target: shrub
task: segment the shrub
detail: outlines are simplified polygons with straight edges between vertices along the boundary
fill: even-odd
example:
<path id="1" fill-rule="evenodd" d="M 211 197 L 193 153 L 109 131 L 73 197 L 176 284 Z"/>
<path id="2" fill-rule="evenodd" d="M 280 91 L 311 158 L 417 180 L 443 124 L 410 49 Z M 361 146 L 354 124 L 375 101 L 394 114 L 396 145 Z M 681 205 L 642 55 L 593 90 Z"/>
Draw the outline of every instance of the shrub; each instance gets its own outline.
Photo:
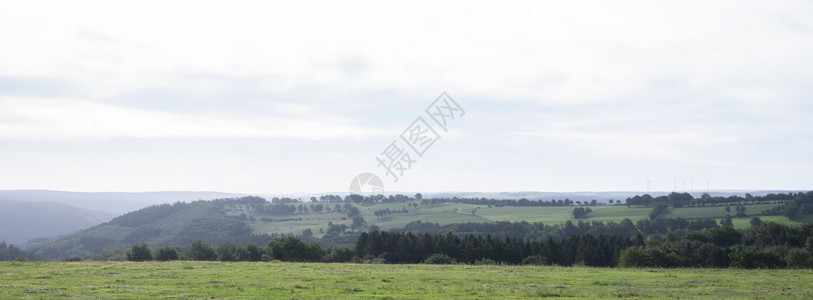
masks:
<path id="1" fill-rule="evenodd" d="M 240 261 L 240 255 L 241 257 L 240 251 L 240 247 L 232 244 L 224 244 L 215 249 L 216 257 L 221 261 L 225 262 L 229 262 Z M 244 254 L 247 256 L 247 253 Z"/>
<path id="2" fill-rule="evenodd" d="M 344 246 L 338 246 L 330 249 L 325 256 L 323 260 L 325 262 L 350 262 L 352 259 L 355 253 L 354 249 Z"/>
<path id="3" fill-rule="evenodd" d="M 646 256 L 642 247 L 631 247 L 621 251 L 619 255 L 619 267 L 633 268 L 634 267 L 647 267 L 647 261 Z"/>
<path id="4" fill-rule="evenodd" d="M 425 265 L 426 264 L 455 264 L 457 263 L 454 259 L 449 256 L 445 254 L 443 254 L 437 253 L 430 256 L 424 260 Z"/>
<path id="5" fill-rule="evenodd" d="M 245 249 L 248 255 L 248 260 L 251 261 L 261 261 L 263 256 L 263 252 L 261 248 L 255 244 L 251 243 L 250 243 L 245 246 Z"/>
<path id="6" fill-rule="evenodd" d="M 155 260 L 160 261 L 165 261 L 178 260 L 179 256 L 177 250 L 174 246 L 167 246 L 157 250 L 155 256 Z"/>
<path id="7" fill-rule="evenodd" d="M 278 259 L 282 261 L 297 262 L 317 262 L 321 261 L 325 255 L 325 251 L 317 243 L 305 243 L 298 238 L 291 236 L 286 236 L 284 237 L 276 238 L 269 241 L 266 247 L 266 252 L 271 259 Z"/>
<path id="8" fill-rule="evenodd" d="M 809 268 L 813 267 L 813 258 L 805 249 L 801 248 L 793 248 L 786 254 L 785 259 L 786 264 L 790 268 Z"/>
<path id="9" fill-rule="evenodd" d="M 731 262 L 731 266 L 733 267 L 749 269 L 764 268 L 782 268 L 785 264 L 777 253 L 766 251 L 761 251 L 751 248 L 741 248 L 730 254 Z"/>
<path id="10" fill-rule="evenodd" d="M 726 247 L 738 244 L 742 241 L 742 235 L 740 232 L 729 226 L 725 226 L 721 228 L 711 229 L 708 231 L 709 239 L 711 242 L 718 246 Z"/>
<path id="11" fill-rule="evenodd" d="M 534 256 L 529 256 L 524 259 L 523 258 L 522 264 L 525 265 L 539 265 L 539 266 L 548 264 L 547 263 L 547 261 L 546 257 L 539 255 L 532 255 Z"/>
<path id="12" fill-rule="evenodd" d="M 662 268 L 677 267 L 683 266 L 685 262 L 678 254 L 656 247 L 647 248 L 641 247 L 630 247 L 620 252 L 619 257 L 619 267 L 658 267 Z"/>
<path id="13" fill-rule="evenodd" d="M 365 264 L 382 264 L 386 262 L 386 261 L 383 254 L 378 256 L 370 254 L 368 254 L 363 257 L 361 262 Z"/>

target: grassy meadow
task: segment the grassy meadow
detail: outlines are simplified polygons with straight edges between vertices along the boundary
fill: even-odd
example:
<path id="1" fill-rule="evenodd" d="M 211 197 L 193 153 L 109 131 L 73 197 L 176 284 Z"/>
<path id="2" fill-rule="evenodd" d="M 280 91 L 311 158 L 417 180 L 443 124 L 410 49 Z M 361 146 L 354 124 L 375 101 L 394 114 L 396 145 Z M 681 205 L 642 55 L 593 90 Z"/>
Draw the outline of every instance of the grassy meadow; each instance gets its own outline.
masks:
<path id="1" fill-rule="evenodd" d="M 364 207 L 360 207 L 361 212 L 368 224 L 375 225 L 384 230 L 403 228 L 406 224 L 415 221 L 438 223 L 442 225 L 454 223 L 512 221 L 541 222 L 550 225 L 564 224 L 567 220 L 578 221 L 572 217 L 573 207 L 490 207 L 481 205 L 459 204 L 447 204 L 429 207 L 410 208 L 408 213 L 395 213 L 380 217 L 374 215 L 374 211 L 384 209 L 399 210 L 408 206 L 404 203 L 391 203 Z M 265 215 L 254 215 L 257 219 L 248 223 L 256 234 L 277 232 L 282 233 L 298 234 L 307 229 L 311 229 L 318 238 L 328 228 L 328 223 L 349 225 L 353 222 L 344 213 L 330 212 L 311 212 L 303 214 L 268 216 L 274 218 L 291 218 L 295 219 L 275 222 L 265 222 L 258 219 Z M 651 208 L 619 206 L 593 206 L 588 218 L 581 221 L 620 222 L 624 219 L 637 220 L 648 219 Z M 671 208 L 660 217 L 673 218 L 679 217 L 686 219 L 714 218 L 718 220 L 728 215 L 734 216 L 735 212 L 733 206 L 730 212 L 726 212 L 724 206 L 711 206 L 707 207 L 695 207 Z M 736 229 L 743 229 L 749 227 L 749 221 L 754 215 L 765 221 L 789 224 L 799 224 L 813 220 L 790 220 L 783 216 L 758 216 L 763 211 L 778 205 L 776 204 L 753 204 L 746 205 L 748 217 L 732 219 Z M 238 209 L 228 213 L 232 215 L 242 214 L 253 215 L 253 211 L 242 211 Z"/>
<path id="2" fill-rule="evenodd" d="M 813 299 L 813 270 L 669 269 L 621 269 L 518 266 L 323 264 L 315 263 L 233 263 L 184 261 L 163 263 L 157 262 L 136 263 L 124 262 L 0 262 L 0 298 L 58 298 L 65 297 L 88 298 L 296 298 L 306 299 L 323 298 L 339 299 L 497 298 L 557 297 L 577 298 L 675 298 Z"/>

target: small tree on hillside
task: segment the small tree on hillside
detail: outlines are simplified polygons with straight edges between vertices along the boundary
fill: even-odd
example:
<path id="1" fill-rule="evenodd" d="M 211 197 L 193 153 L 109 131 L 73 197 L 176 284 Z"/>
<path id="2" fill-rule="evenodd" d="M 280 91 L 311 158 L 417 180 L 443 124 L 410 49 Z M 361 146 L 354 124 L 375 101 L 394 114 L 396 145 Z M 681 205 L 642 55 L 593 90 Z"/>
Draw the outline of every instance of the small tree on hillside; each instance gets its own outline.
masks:
<path id="1" fill-rule="evenodd" d="M 255 244 L 251 243 L 250 243 L 245 246 L 245 248 L 248 254 L 249 261 L 260 261 L 262 260 L 263 252 L 261 248 Z"/>
<path id="2" fill-rule="evenodd" d="M 216 248 L 215 252 L 217 259 L 224 262 L 228 262 L 239 261 L 238 249 L 239 247 L 235 245 L 231 244 L 223 244 Z"/>
<path id="3" fill-rule="evenodd" d="M 736 208 L 737 214 L 736 212 L 736 217 L 745 217 L 747 216 L 745 212 L 746 210 L 746 206 L 742 205 L 737 205 Z"/>
<path id="4" fill-rule="evenodd" d="M 588 214 L 593 211 L 589 208 L 576 207 L 572 212 L 572 214 L 575 219 L 580 219 L 587 218 Z"/>
<path id="5" fill-rule="evenodd" d="M 727 216 L 723 218 L 720 223 L 722 227 L 733 227 L 733 222 L 730 216 Z"/>
<path id="6" fill-rule="evenodd" d="M 354 229 L 362 228 L 366 223 L 365 219 L 362 216 L 358 215 L 353 217 L 352 218 L 352 222 L 351 227 Z"/>

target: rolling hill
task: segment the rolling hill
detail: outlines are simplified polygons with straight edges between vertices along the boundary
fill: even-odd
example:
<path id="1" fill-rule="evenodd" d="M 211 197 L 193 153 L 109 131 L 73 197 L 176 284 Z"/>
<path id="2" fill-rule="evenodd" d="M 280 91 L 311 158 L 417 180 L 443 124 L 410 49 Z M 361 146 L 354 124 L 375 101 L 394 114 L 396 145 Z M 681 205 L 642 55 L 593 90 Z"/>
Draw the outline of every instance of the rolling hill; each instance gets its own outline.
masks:
<path id="1" fill-rule="evenodd" d="M 540 222 L 550 226 L 564 225 L 567 221 L 583 221 L 620 222 L 625 219 L 634 221 L 646 219 L 652 208 L 594 205 L 587 219 L 575 220 L 571 213 L 575 206 L 501 206 L 449 203 L 434 205 L 408 198 L 401 202 L 362 206 L 341 202 L 299 202 L 295 199 L 275 198 L 271 202 L 259 197 L 243 197 L 207 201 L 179 202 L 152 206 L 122 215 L 102 224 L 60 237 L 32 241 L 25 247 L 39 257 L 56 260 L 71 257 L 114 252 L 129 248 L 133 243 L 146 243 L 154 247 L 170 245 L 185 247 L 198 238 L 212 245 L 227 243 L 241 244 L 248 242 L 264 244 L 271 236 L 285 234 L 300 235 L 307 239 L 317 240 L 324 246 L 353 244 L 360 231 L 375 228 L 386 230 L 402 230 L 416 221 L 432 224 L 444 225 L 461 223 Z M 731 214 L 721 206 L 669 208 L 663 217 L 691 219 L 706 218 L 719 219 Z M 797 223 L 782 216 L 761 216 L 763 211 L 781 204 L 762 203 L 745 205 L 747 216 L 733 219 L 736 228 L 748 227 L 751 216 L 760 216 L 768 222 Z"/>
<path id="2" fill-rule="evenodd" d="M 233 201 L 239 203 L 241 199 L 231 200 L 196 201 L 188 203 L 182 203 L 155 205 L 119 216 L 107 222 L 67 235 L 54 238 L 29 241 L 27 249 L 36 255 L 48 259 L 62 259 L 90 254 L 108 252 L 124 249 L 135 243 L 146 243 L 157 246 L 170 245 L 186 246 L 194 240 L 201 239 L 211 244 L 234 243 L 245 243 L 255 239 L 249 226 L 244 221 L 225 215 L 224 203 Z"/>

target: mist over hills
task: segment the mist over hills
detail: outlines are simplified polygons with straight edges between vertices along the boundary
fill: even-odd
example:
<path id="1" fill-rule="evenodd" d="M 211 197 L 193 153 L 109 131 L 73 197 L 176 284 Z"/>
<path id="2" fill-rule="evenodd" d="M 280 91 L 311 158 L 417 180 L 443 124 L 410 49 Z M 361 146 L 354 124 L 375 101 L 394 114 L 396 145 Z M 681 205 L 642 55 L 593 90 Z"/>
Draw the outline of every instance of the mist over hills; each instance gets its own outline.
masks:
<path id="1" fill-rule="evenodd" d="M 153 205 L 168 203 L 193 201 L 203 199 L 210 199 L 236 197 L 242 196 L 241 194 L 213 192 L 152 192 L 136 193 L 114 192 L 73 192 L 42 190 L 5 190 L 0 192 L 0 240 L 15 244 L 22 245 L 33 239 L 53 237 L 70 233 L 106 222 L 117 216 Z"/>
<path id="2" fill-rule="evenodd" d="M 25 202 L 0 199 L 0 240 L 15 244 L 23 244 L 32 239 L 55 236 L 69 233 L 104 222 L 115 216 L 110 213 L 102 212 L 79 208 L 64 204 L 49 202 Z"/>
<path id="3" fill-rule="evenodd" d="M 0 190 L 0 199 L 11 200 L 23 202 L 46 202 L 57 203 L 85 209 L 108 213 L 113 215 L 107 217 L 106 221 L 115 216 L 153 205 L 178 202 L 237 197 L 245 196 L 245 194 L 216 192 L 178 191 L 140 192 L 133 193 L 123 192 L 74 192 L 43 190 Z"/>
<path id="4" fill-rule="evenodd" d="M 500 199 L 519 199 L 523 198 L 531 200 L 542 200 L 547 201 L 561 199 L 569 199 L 575 201 L 586 201 L 596 200 L 599 202 L 606 202 L 610 200 L 621 200 L 638 195 L 648 194 L 654 197 L 666 195 L 673 191 L 653 191 L 649 192 L 641 191 L 603 191 L 593 192 L 589 191 L 569 192 L 551 192 L 529 191 L 521 191 L 519 192 L 448 192 L 424 193 L 425 196 L 441 198 L 477 198 Z M 695 197 L 699 197 L 704 193 L 708 193 L 711 197 L 721 196 L 725 197 L 735 195 L 742 196 L 747 193 L 756 196 L 763 196 L 772 193 L 802 192 L 802 190 L 713 190 L 709 191 L 703 190 L 696 190 L 692 191 L 682 190 L 678 190 L 679 193 L 685 192 L 690 194 Z"/>
<path id="5" fill-rule="evenodd" d="M 143 192 L 76 192 L 45 190 L 0 190 L 0 200 L 10 200 L 22 202 L 46 202 L 62 204 L 83 209 L 110 214 L 104 221 L 116 216 L 143 208 L 148 206 L 168 203 L 241 197 L 255 195 L 268 199 L 276 197 L 283 197 L 298 198 L 306 201 L 311 197 L 318 197 L 322 195 L 336 195 L 343 196 L 348 195 L 348 191 L 315 193 L 281 193 L 277 194 L 265 193 L 254 194 L 250 193 L 236 193 L 209 191 L 165 191 Z M 512 192 L 475 192 L 449 191 L 447 192 L 425 192 L 424 196 L 440 198 L 478 198 L 501 199 L 519 199 L 523 198 L 534 200 L 570 199 L 575 201 L 580 200 L 596 200 L 600 202 L 605 202 L 611 199 L 619 200 L 646 193 L 641 191 L 555 192 L 528 191 Z M 802 190 L 727 190 L 715 191 L 708 191 L 711 196 L 718 196 L 743 195 L 748 192 L 756 197 L 770 193 L 800 192 Z M 401 194 L 406 195 L 414 195 L 416 191 L 407 192 L 403 191 L 386 191 L 385 195 Z M 651 191 L 650 195 L 655 196 L 666 195 L 671 191 Z M 686 192 L 698 197 L 707 191 L 679 191 Z"/>
<path id="6" fill-rule="evenodd" d="M 589 201 L 596 200 L 604 204 L 610 200 L 621 200 L 638 195 L 648 194 L 654 197 L 666 195 L 674 191 L 587 191 L 563 192 L 526 191 L 508 192 L 449 191 L 444 192 L 421 192 L 424 197 L 443 198 L 477 198 L 498 199 L 502 200 L 507 199 L 522 199 L 550 201 L 550 200 L 569 199 L 575 201 Z M 679 190 L 675 191 L 681 193 L 685 192 L 690 194 L 695 197 L 699 197 L 703 194 L 706 193 L 713 197 L 721 196 L 725 197 L 730 196 L 743 196 L 748 193 L 754 196 L 762 196 L 773 193 L 803 192 L 806 190 L 760 190 L 756 189 L 752 190 L 743 189 L 741 190 Z M 322 195 L 338 195 L 343 196 L 348 194 L 348 191 L 339 192 L 335 192 L 316 193 L 260 194 L 258 196 L 269 199 L 276 197 L 283 197 L 298 198 L 306 200 L 312 197 L 318 197 Z M 382 194 L 386 196 L 399 194 L 411 196 L 415 195 L 417 191 L 386 191 Z"/>

